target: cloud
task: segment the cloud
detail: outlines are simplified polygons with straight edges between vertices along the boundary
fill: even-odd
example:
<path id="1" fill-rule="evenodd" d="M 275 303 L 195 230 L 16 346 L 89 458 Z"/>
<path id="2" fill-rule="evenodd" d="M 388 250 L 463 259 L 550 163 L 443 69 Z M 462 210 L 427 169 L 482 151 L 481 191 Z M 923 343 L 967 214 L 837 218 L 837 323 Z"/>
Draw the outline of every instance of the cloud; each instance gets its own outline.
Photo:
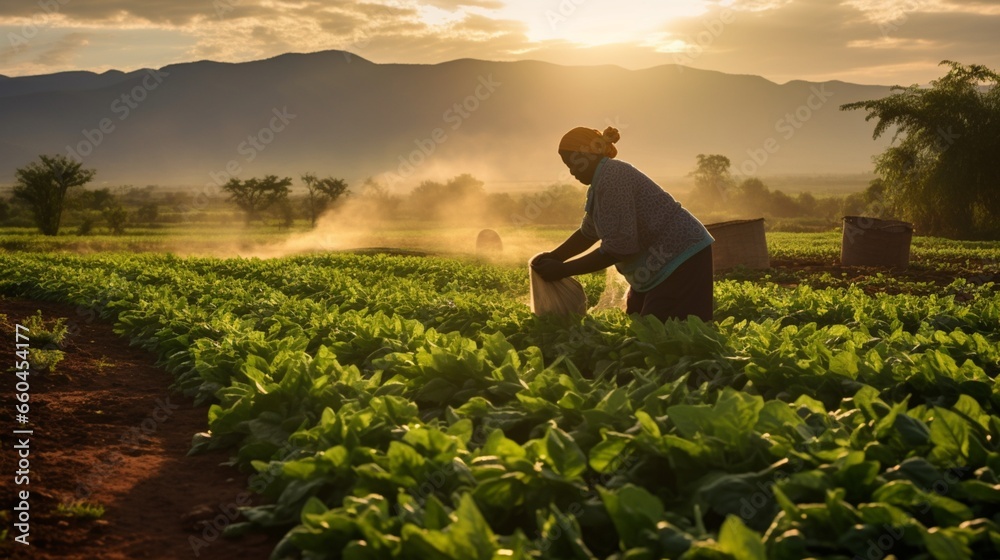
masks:
<path id="1" fill-rule="evenodd" d="M 549 4 L 515 0 L 348 0 L 52 0 L 59 10 L 46 12 L 35 2 L 7 2 L 0 7 L 0 31 L 31 25 L 52 30 L 48 37 L 34 39 L 15 54 L 0 44 L 0 72 L 15 75 L 44 68 L 50 71 L 110 66 L 128 70 L 125 54 L 133 45 L 120 43 L 121 57 L 106 53 L 107 41 L 124 40 L 122 30 L 158 30 L 184 41 L 183 54 L 164 48 L 163 63 L 205 58 L 235 62 L 273 56 L 287 51 L 348 50 L 377 62 L 435 63 L 457 58 L 513 59 L 530 58 L 565 64 L 616 64 L 634 68 L 676 63 L 741 74 L 758 74 L 779 82 L 794 79 L 840 79 L 873 83 L 923 83 L 942 74 L 935 66 L 942 58 L 1000 67 L 995 37 L 1000 36 L 1000 6 L 993 2 L 963 0 L 705 0 L 705 15 L 670 19 L 659 13 L 635 14 L 648 22 L 663 18 L 657 30 L 600 46 L 582 46 L 569 38 L 538 40 L 529 28 Z M 625 10 L 627 4 L 591 0 L 581 10 Z M 103 29 L 103 50 L 86 40 Z M 719 17 L 727 8 L 732 20 L 720 24 Z M 95 57 L 104 57 L 98 65 L 91 62 Z"/>
<path id="2" fill-rule="evenodd" d="M 1000 17 L 965 11 L 940 12 L 940 5 L 916 0 L 906 0 L 908 6 L 918 8 L 908 12 L 897 12 L 895 19 L 883 20 L 872 16 L 869 5 L 858 2 L 838 4 L 821 0 L 798 0 L 768 10 L 730 12 L 729 23 L 720 23 L 721 11 L 716 10 L 702 17 L 675 21 L 665 27 L 665 39 L 684 39 L 687 47 L 672 56 L 676 61 L 699 67 L 731 72 L 760 74 L 778 82 L 796 79 L 841 79 L 880 83 L 895 82 L 912 83 L 916 68 L 924 75 L 931 77 L 942 73 L 932 69 L 943 59 L 982 63 L 996 67 L 1000 64 L 1000 55 L 990 44 L 1000 32 Z"/>
<path id="3" fill-rule="evenodd" d="M 59 2 L 48 3 L 46 8 L 33 2 L 10 3 L 15 5 L 3 7 L 3 16 L 38 18 L 44 16 L 60 15 L 69 20 L 80 23 L 89 23 L 113 20 L 117 21 L 124 16 L 141 17 L 146 19 L 154 14 L 159 20 L 174 23 L 186 19 L 196 14 L 205 12 L 210 3 L 190 1 L 171 2 L 167 0 L 153 0 L 142 3 L 138 3 L 121 0 L 96 0 L 89 2 Z"/>
<path id="4" fill-rule="evenodd" d="M 41 52 L 36 58 L 34 62 L 42 66 L 55 67 L 64 67 L 72 64 L 78 55 L 80 50 L 90 44 L 90 36 L 85 33 L 71 33 L 66 35 Z"/>
<path id="5" fill-rule="evenodd" d="M 503 7 L 503 2 L 496 0 L 429 0 L 422 3 L 450 11 L 456 10 L 462 7 L 478 7 L 492 9 L 497 9 Z"/>

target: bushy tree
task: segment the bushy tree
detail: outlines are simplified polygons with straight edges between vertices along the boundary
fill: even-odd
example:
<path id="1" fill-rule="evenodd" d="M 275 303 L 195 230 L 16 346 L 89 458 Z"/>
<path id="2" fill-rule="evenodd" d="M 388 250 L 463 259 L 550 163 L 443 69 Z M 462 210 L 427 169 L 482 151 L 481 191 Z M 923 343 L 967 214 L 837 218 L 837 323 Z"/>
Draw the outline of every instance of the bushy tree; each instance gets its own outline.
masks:
<path id="1" fill-rule="evenodd" d="M 733 198 L 734 206 L 747 215 L 747 217 L 757 217 L 768 211 L 770 198 L 771 194 L 769 189 L 758 177 L 749 177 L 743 181 L 735 192 L 735 196 Z"/>
<path id="2" fill-rule="evenodd" d="M 279 201 L 287 198 L 292 180 L 288 177 L 281 179 L 274 175 L 268 175 L 263 178 L 251 178 L 244 181 L 234 178 L 229 180 L 221 189 L 229 193 L 229 201 L 235 203 L 245 214 L 245 220 L 248 225 L 261 212 L 268 209 Z"/>
<path id="3" fill-rule="evenodd" d="M 842 110 L 867 110 L 866 120 L 878 119 L 872 137 L 877 138 L 889 130 L 895 133 L 893 145 L 875 159 L 875 170 L 882 182 L 881 199 L 869 207 L 869 213 L 886 213 L 911 221 L 921 233 L 971 238 L 994 237 L 1000 234 L 1000 168 L 997 164 L 1000 145 L 1000 75 L 984 66 L 944 61 L 951 71 L 928 86 L 893 87 L 898 92 L 881 99 L 851 103 L 841 106 Z"/>
<path id="4" fill-rule="evenodd" d="M 411 192 L 408 203 L 409 208 L 414 215 L 424 218 L 447 220 L 465 220 L 471 217 L 480 217 L 486 209 L 484 203 L 486 196 L 484 183 L 469 174 L 463 174 L 454 177 L 445 183 L 433 181 L 424 181 Z"/>
<path id="5" fill-rule="evenodd" d="M 82 186 L 90 182 L 96 173 L 93 169 L 83 169 L 82 164 L 62 155 L 49 156 L 41 155 L 38 162 L 34 162 L 25 167 L 17 169 L 15 173 L 16 183 L 13 190 L 14 198 L 23 201 L 31 210 L 36 225 L 44 235 L 53 236 L 57 235 L 60 227 L 66 195 L 70 188 Z"/>
<path id="6" fill-rule="evenodd" d="M 108 227 L 113 235 L 121 235 L 125 233 L 125 228 L 128 218 L 128 212 L 120 203 L 114 203 L 105 207 L 102 211 L 102 215 Z"/>
<path id="7" fill-rule="evenodd" d="M 733 180 L 729 170 L 731 165 L 730 159 L 722 155 L 714 154 L 709 155 L 703 154 L 697 154 L 697 167 L 690 175 L 694 177 L 695 187 L 693 194 L 693 200 L 700 205 L 709 206 L 718 204 L 724 201 L 733 185 Z"/>
<path id="8" fill-rule="evenodd" d="M 315 226 L 318 216 L 324 212 L 340 198 L 348 194 L 348 184 L 344 180 L 331 177 L 318 178 L 310 172 L 301 177 L 308 190 L 305 204 L 311 220 L 311 225 Z"/>
<path id="9" fill-rule="evenodd" d="M 159 215 L 159 205 L 154 202 L 147 202 L 138 208 L 136 212 L 136 219 L 141 222 L 146 223 L 154 223 L 157 219 Z"/>

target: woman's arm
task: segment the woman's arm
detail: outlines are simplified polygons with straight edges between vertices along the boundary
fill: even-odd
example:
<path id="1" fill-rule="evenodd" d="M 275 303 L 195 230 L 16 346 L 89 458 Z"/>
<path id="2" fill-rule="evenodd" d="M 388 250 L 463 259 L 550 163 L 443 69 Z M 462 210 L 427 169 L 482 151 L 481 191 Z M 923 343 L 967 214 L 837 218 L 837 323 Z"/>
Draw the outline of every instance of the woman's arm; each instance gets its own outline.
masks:
<path id="1" fill-rule="evenodd" d="M 554 258 L 560 262 L 564 262 L 569 259 L 584 252 L 592 247 L 597 241 L 584 236 L 579 228 L 573 233 L 563 243 L 551 252 L 543 254 L 542 258 Z"/>
<path id="2" fill-rule="evenodd" d="M 564 263 L 564 268 L 562 272 L 567 276 L 575 276 L 585 274 L 602 270 L 618 262 L 618 259 L 600 250 L 596 250 L 584 256 Z"/>
<path id="3" fill-rule="evenodd" d="M 617 258 L 604 252 L 599 249 L 579 258 L 564 263 L 554 259 L 543 259 L 533 263 L 532 267 L 545 281 L 555 281 L 570 276 L 580 275 L 598 271 L 606 268 L 618 262 Z"/>

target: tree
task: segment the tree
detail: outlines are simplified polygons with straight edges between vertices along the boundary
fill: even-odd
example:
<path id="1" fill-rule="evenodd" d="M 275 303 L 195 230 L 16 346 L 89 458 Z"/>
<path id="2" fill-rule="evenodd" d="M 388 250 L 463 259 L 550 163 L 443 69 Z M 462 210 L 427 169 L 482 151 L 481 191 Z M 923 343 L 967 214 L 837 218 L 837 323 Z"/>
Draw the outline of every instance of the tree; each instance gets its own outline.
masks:
<path id="1" fill-rule="evenodd" d="M 768 187 L 758 177 L 749 177 L 740 184 L 735 201 L 740 209 L 745 215 L 756 217 L 768 211 L 770 205 L 771 193 Z"/>
<path id="2" fill-rule="evenodd" d="M 121 204 L 116 202 L 116 203 L 109 205 L 103 209 L 102 214 L 112 234 L 119 235 L 125 233 L 125 227 L 128 217 L 128 212 Z"/>
<path id="3" fill-rule="evenodd" d="M 401 197 L 392 193 L 385 184 L 372 177 L 367 177 L 363 183 L 357 196 L 352 198 L 351 208 L 353 212 L 341 216 L 342 219 L 348 222 L 361 222 L 361 217 L 364 221 L 393 219 L 397 217 L 398 211 L 402 201 Z"/>
<path id="4" fill-rule="evenodd" d="M 408 203 L 411 211 L 425 219 L 452 220 L 466 220 L 472 217 L 481 217 L 484 212 L 484 202 L 486 198 L 484 183 L 469 174 L 462 174 L 454 177 L 444 184 L 434 181 L 424 181 L 411 192 Z"/>
<path id="5" fill-rule="evenodd" d="M 734 185 L 729 170 L 731 163 L 726 156 L 715 154 L 708 155 L 702 154 L 697 154 L 697 168 L 690 175 L 694 177 L 695 183 L 695 189 L 693 195 L 694 200 L 707 206 L 718 204 L 725 200 L 728 191 Z"/>
<path id="6" fill-rule="evenodd" d="M 295 216 L 295 211 L 292 203 L 287 197 L 278 200 L 272 207 L 275 215 L 279 219 L 278 228 L 283 228 L 288 229 L 294 224 Z"/>
<path id="7" fill-rule="evenodd" d="M 876 139 L 889 130 L 894 130 L 893 144 L 875 159 L 875 170 L 881 180 L 880 200 L 869 206 L 869 213 L 886 213 L 911 221 L 921 233 L 969 238 L 994 237 L 1000 234 L 1000 168 L 996 161 L 1000 151 L 1000 75 L 984 66 L 944 61 L 951 69 L 945 76 L 932 82 L 930 87 L 893 87 L 898 92 L 884 98 L 841 105 L 842 110 L 865 109 L 868 113 L 865 120 L 879 119 L 872 136 Z"/>
<path id="8" fill-rule="evenodd" d="M 139 222 L 148 223 L 153 223 L 157 220 L 159 213 L 159 207 L 157 203 L 153 202 L 147 202 L 138 208 L 136 212 L 136 218 Z"/>
<path id="9" fill-rule="evenodd" d="M 310 216 L 311 225 L 315 226 L 318 216 L 324 212 L 342 196 L 348 195 L 348 184 L 342 179 L 337 179 L 330 177 L 320 179 L 312 174 L 305 174 L 301 178 L 308 188 L 308 195 L 306 199 L 306 206 Z"/>
<path id="10" fill-rule="evenodd" d="M 13 190 L 14 198 L 25 202 L 31 210 L 37 227 L 44 235 L 53 236 L 58 235 L 67 191 L 71 188 L 81 186 L 90 182 L 96 173 L 95 169 L 82 169 L 82 164 L 62 155 L 49 156 L 41 155 L 38 162 L 34 162 L 25 167 L 17 169 L 15 173 L 16 183 Z"/>
<path id="11" fill-rule="evenodd" d="M 235 203 L 239 208 L 245 212 L 245 220 L 248 225 L 261 211 L 266 210 L 279 201 L 287 198 L 292 180 L 288 177 L 281 179 L 274 175 L 267 175 L 263 179 L 253 178 L 244 181 L 234 178 L 230 180 L 221 188 L 230 194 L 228 200 Z"/>

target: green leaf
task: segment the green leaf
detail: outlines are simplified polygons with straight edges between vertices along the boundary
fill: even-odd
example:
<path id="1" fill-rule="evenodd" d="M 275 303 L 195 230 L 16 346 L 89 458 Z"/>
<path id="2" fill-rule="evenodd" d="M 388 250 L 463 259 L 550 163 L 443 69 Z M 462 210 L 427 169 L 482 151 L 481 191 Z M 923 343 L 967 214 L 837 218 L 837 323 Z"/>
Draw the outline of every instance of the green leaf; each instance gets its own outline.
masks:
<path id="1" fill-rule="evenodd" d="M 844 376 L 853 379 L 857 378 L 859 369 L 858 364 L 860 359 L 854 351 L 842 351 L 833 355 L 830 360 L 829 369 L 832 373 Z"/>
<path id="2" fill-rule="evenodd" d="M 971 560 L 971 551 L 967 545 L 958 539 L 951 536 L 944 532 L 939 527 L 933 527 L 926 531 L 923 535 L 924 542 L 928 550 L 936 560 Z"/>
<path id="3" fill-rule="evenodd" d="M 655 438 L 661 437 L 661 432 L 655 420 L 646 412 L 642 410 L 636 411 L 635 415 L 642 430 L 647 434 Z"/>
<path id="4" fill-rule="evenodd" d="M 934 417 L 930 427 L 930 439 L 935 446 L 930 455 L 930 459 L 940 465 L 949 467 L 966 464 L 969 451 L 969 431 L 970 427 L 968 421 L 959 415 L 940 407 L 934 407 Z"/>
<path id="5" fill-rule="evenodd" d="M 737 391 L 727 387 L 723 391 L 714 405 L 675 405 L 667 409 L 667 415 L 677 427 L 679 433 L 686 438 L 693 438 L 698 433 L 715 436 L 729 444 L 742 448 L 746 446 L 756 424 L 764 403 L 761 397 Z"/>
<path id="6" fill-rule="evenodd" d="M 525 488 L 525 474 L 518 472 L 511 472 L 480 481 L 473 491 L 474 496 L 482 505 L 504 510 L 520 506 L 524 502 Z"/>
<path id="7" fill-rule="evenodd" d="M 447 530 L 456 545 L 456 549 L 462 553 L 461 558 L 487 560 L 491 559 L 497 547 L 495 535 L 476 506 L 471 495 L 466 493 L 460 500 L 459 505 L 455 512 L 457 521 L 448 527 Z"/>
<path id="8" fill-rule="evenodd" d="M 731 515 L 724 521 L 720 530 L 718 542 L 721 550 L 731 555 L 736 560 L 767 560 L 766 550 L 761 535 L 745 526 L 739 517 Z"/>
<path id="9" fill-rule="evenodd" d="M 930 508 L 935 520 L 940 524 L 946 526 L 955 526 L 972 519 L 973 513 L 969 507 L 953 499 L 938 494 L 934 492 L 924 492 L 908 480 L 895 480 L 884 485 L 876 490 L 872 495 L 874 501 L 883 502 L 916 512 L 923 512 Z"/>
<path id="10" fill-rule="evenodd" d="M 925 423 L 916 418 L 907 414 L 898 414 L 893 425 L 905 445 L 912 447 L 918 447 L 927 444 L 930 440 L 930 431 Z"/>
<path id="11" fill-rule="evenodd" d="M 822 402 L 807 395 L 803 394 L 798 397 L 792 404 L 797 408 L 805 408 L 814 413 L 825 415 L 827 414 L 827 410 Z"/>
<path id="12" fill-rule="evenodd" d="M 587 459 L 572 437 L 556 427 L 550 427 L 545 439 L 545 448 L 553 470 L 569 480 L 579 480 L 586 471 L 587 467 Z"/>
<path id="13" fill-rule="evenodd" d="M 516 442 L 506 437 L 501 429 L 496 429 L 490 432 L 486 442 L 481 450 L 481 455 L 494 455 L 508 460 L 513 459 L 526 458 L 526 451 Z"/>
<path id="14" fill-rule="evenodd" d="M 433 530 L 441 530 L 445 528 L 450 521 L 447 510 L 438 498 L 434 494 L 430 494 L 426 499 L 424 507 L 424 524 L 425 528 Z"/>
<path id="15" fill-rule="evenodd" d="M 914 524 L 913 518 L 903 510 L 895 506 L 884 503 L 859 504 L 858 511 L 863 522 L 868 525 L 896 527 L 904 527 Z"/>
<path id="16" fill-rule="evenodd" d="M 976 501 L 995 504 L 1000 503 L 1000 485 L 994 484 L 989 484 L 980 480 L 965 480 L 958 483 L 956 492 L 963 501 Z"/>
<path id="17" fill-rule="evenodd" d="M 664 513 L 664 506 L 658 498 L 642 488 L 629 483 L 625 485 L 616 491 L 598 487 L 601 498 L 619 536 L 621 549 L 625 550 L 642 545 L 644 540 L 639 537 L 643 531 L 655 532 L 658 524 Z"/>
<path id="18" fill-rule="evenodd" d="M 758 420 L 755 428 L 758 432 L 767 433 L 774 435 L 783 434 L 790 434 L 795 432 L 794 428 L 805 422 L 802 418 L 796 414 L 793 408 L 787 403 L 777 400 L 772 400 L 765 403 L 760 412 Z"/>
<path id="19" fill-rule="evenodd" d="M 630 440 L 624 437 L 618 436 L 610 436 L 592 447 L 589 456 L 589 465 L 596 471 L 603 474 L 611 472 L 618 469 L 624 457 L 625 450 L 629 444 Z"/>
<path id="20" fill-rule="evenodd" d="M 404 555 L 416 558 L 430 558 L 444 560 L 491 560 L 498 547 L 496 537 L 476 506 L 470 493 L 461 497 L 459 504 L 454 513 L 454 521 L 443 530 L 422 529 L 412 524 L 405 524 L 402 530 L 402 544 Z"/>

